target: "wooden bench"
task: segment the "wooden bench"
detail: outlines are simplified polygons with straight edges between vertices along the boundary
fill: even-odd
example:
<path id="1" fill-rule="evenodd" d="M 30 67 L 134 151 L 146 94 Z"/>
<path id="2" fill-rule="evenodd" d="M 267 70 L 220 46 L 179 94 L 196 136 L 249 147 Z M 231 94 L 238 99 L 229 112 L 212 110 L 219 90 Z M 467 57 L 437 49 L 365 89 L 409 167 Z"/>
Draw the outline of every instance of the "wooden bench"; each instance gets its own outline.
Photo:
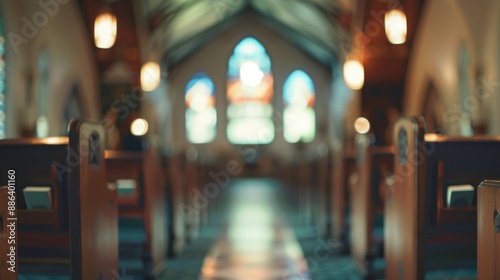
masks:
<path id="1" fill-rule="evenodd" d="M 330 183 L 330 178 L 331 166 L 330 155 L 326 154 L 315 159 L 311 165 L 312 171 L 312 183 L 313 187 L 312 191 L 313 195 L 313 208 L 314 218 L 319 236 L 328 238 L 330 234 L 330 227 L 329 223 L 330 219 L 328 209 L 331 208 L 329 199 L 330 195 L 330 190 L 328 187 Z"/>
<path id="2" fill-rule="evenodd" d="M 185 191 L 186 191 L 185 196 L 185 203 L 192 206 L 195 198 L 203 192 L 199 177 L 200 175 L 199 165 L 194 161 L 190 160 L 186 158 L 184 161 L 183 172 L 185 179 L 186 186 Z M 204 207 L 198 207 L 195 212 L 192 213 L 186 217 L 187 229 L 187 241 L 192 242 L 197 239 L 200 229 L 200 222 L 202 217 L 202 213 L 207 210 L 208 205 Z M 212 203 L 208 200 L 208 204 Z"/>
<path id="3" fill-rule="evenodd" d="M 107 182 L 116 185 L 118 193 L 118 197 L 120 224 L 120 235 L 126 235 L 127 231 L 132 232 L 138 232 L 136 239 L 145 234 L 145 240 L 128 240 L 120 236 L 120 259 L 134 258 L 140 255 L 142 260 L 144 275 L 156 277 L 164 270 L 167 247 L 167 233 L 164 184 L 160 159 L 152 149 L 144 151 L 122 151 L 106 150 L 105 154 Z M 136 250 L 129 249 L 139 246 L 139 255 Z M 126 253 L 131 250 L 131 254 Z"/>
<path id="4" fill-rule="evenodd" d="M 500 279 L 500 205 L 500 181 L 483 181 L 478 189 L 477 202 L 478 212 L 477 214 L 478 224 L 478 279 Z"/>
<path id="5" fill-rule="evenodd" d="M 301 189 L 298 183 L 298 163 L 292 160 L 284 161 L 280 164 L 279 169 L 279 178 L 283 183 L 287 190 L 285 193 L 286 197 L 285 199 L 290 202 L 290 211 L 293 211 L 294 216 L 296 220 L 294 220 L 295 223 L 299 223 L 301 219 L 301 210 L 299 206 L 301 202 Z"/>
<path id="6" fill-rule="evenodd" d="M 350 191 L 351 217 L 351 226 L 350 231 L 352 243 L 351 246 L 351 251 L 358 267 L 362 273 L 368 276 L 373 276 L 373 263 L 374 259 L 383 257 L 383 224 L 381 225 L 383 218 L 383 213 L 384 197 L 386 182 L 386 175 L 393 172 L 394 154 L 394 146 L 375 146 L 371 144 L 368 136 L 360 134 L 356 136 L 357 148 L 357 168 L 359 176 L 358 182 L 352 185 Z"/>
<path id="7" fill-rule="evenodd" d="M 171 222 L 169 236 L 169 256 L 179 255 L 185 248 L 187 241 L 187 226 L 185 206 L 187 201 L 189 200 L 186 189 L 186 179 L 183 171 L 184 161 L 183 156 L 177 154 L 167 158 L 166 171 L 168 175 L 168 184 L 169 203 L 171 210 Z"/>
<path id="8" fill-rule="evenodd" d="M 312 163 L 307 159 L 301 158 L 298 163 L 295 167 L 296 176 L 296 180 L 295 184 L 297 189 L 298 201 L 299 216 L 301 220 L 307 224 L 313 224 L 313 215 L 312 192 L 313 181 L 312 178 Z"/>
<path id="9" fill-rule="evenodd" d="M 446 198 L 447 191 L 450 186 L 469 184 L 476 187 L 485 178 L 496 178 L 500 164 L 500 139 L 492 137 L 453 137 L 431 134 L 424 135 L 424 119 L 408 117 L 399 120 L 396 124 L 394 130 L 395 143 L 394 184 L 386 194 L 384 219 L 385 223 L 384 238 L 387 279 L 423 279 L 428 276 L 427 273 L 435 271 L 457 273 L 457 268 L 462 273 L 472 270 L 474 274 L 477 267 L 477 212 L 476 203 L 472 201 L 472 206 L 454 207 L 447 207 Z M 465 275 L 445 275 L 455 277 Z"/>
<path id="10" fill-rule="evenodd" d="M 69 137 L 63 137 L 40 139 L 17 139 L 0 141 L 0 175 L 0 185 L 4 186 L 8 185 L 8 170 L 15 170 L 15 180 L 17 211 L 18 264 L 22 265 L 19 274 L 40 273 L 32 270 L 34 266 L 43 264 L 42 268 L 53 267 L 65 267 L 64 272 L 69 273 L 72 279 L 112 279 L 118 272 L 117 200 L 115 191 L 107 187 L 105 178 L 104 145 L 104 130 L 98 125 L 80 121 L 71 121 L 69 131 Z M 52 208 L 44 209 L 28 209 L 23 189 L 28 186 L 48 186 L 51 191 Z"/>
<path id="11" fill-rule="evenodd" d="M 351 183 L 350 181 L 356 180 L 357 175 L 356 154 L 350 150 L 348 151 L 338 150 L 334 153 L 333 164 L 333 175 L 331 194 L 331 214 L 332 224 L 331 229 L 333 242 L 339 244 L 342 252 L 347 253 L 350 249 L 348 232 L 349 206 L 349 194 L 348 190 Z"/>

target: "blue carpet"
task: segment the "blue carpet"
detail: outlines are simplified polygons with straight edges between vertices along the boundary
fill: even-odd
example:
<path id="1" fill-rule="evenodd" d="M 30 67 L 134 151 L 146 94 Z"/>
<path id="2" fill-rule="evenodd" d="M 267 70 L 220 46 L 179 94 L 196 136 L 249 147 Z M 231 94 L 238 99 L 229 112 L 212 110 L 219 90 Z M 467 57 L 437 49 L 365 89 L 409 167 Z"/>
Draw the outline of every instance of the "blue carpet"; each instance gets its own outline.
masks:
<path id="1" fill-rule="evenodd" d="M 213 223 L 202 228 L 198 237 L 193 243 L 189 244 L 182 254 L 172 259 L 167 260 L 167 266 L 165 271 L 160 275 L 158 279 L 163 280 L 197 280 L 199 278 L 205 257 L 209 252 L 215 241 L 218 237 L 221 230 L 221 224 L 217 223 Z"/>
<path id="2" fill-rule="evenodd" d="M 290 223 L 293 227 L 296 237 L 303 251 L 304 257 L 308 263 L 310 278 L 316 280 L 362 280 L 363 278 L 357 273 L 354 261 L 350 255 L 342 255 L 337 253 L 337 248 L 330 243 L 317 236 L 316 226 L 310 225 L 305 225 L 298 220 L 294 215 L 290 215 L 289 219 Z"/>

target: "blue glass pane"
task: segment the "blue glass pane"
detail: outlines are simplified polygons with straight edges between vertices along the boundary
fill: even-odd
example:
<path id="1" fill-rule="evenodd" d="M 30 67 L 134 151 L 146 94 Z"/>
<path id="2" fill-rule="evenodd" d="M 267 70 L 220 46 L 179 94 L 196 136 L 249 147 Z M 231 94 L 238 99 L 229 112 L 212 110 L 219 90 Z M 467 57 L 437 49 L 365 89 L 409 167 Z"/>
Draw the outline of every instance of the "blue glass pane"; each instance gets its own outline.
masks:
<path id="1" fill-rule="evenodd" d="M 258 54 L 264 54 L 265 52 L 265 48 L 256 39 L 249 37 L 248 37 L 244 39 L 235 47 L 234 53 L 238 55 L 248 56 L 252 56 Z"/>
<path id="2" fill-rule="evenodd" d="M 286 104 L 292 103 L 293 99 L 297 97 L 296 95 L 300 94 L 302 98 L 307 100 L 308 106 L 312 106 L 311 102 L 314 102 L 314 97 L 315 93 L 314 86 L 313 82 L 309 75 L 304 72 L 305 71 L 297 70 L 292 72 L 287 79 L 284 84 L 283 98 Z"/>
<path id="3" fill-rule="evenodd" d="M 266 53 L 264 46 L 255 39 L 249 37 L 244 39 L 235 47 L 233 55 L 230 57 L 228 65 L 228 77 L 230 79 L 239 77 L 241 65 L 247 61 L 251 61 L 256 63 L 264 74 L 271 72 L 271 62 L 269 57 Z"/>
<path id="4" fill-rule="evenodd" d="M 195 74 L 187 84 L 185 90 L 185 94 L 187 94 L 192 87 L 199 83 L 201 83 L 208 87 L 210 94 L 213 95 L 215 94 L 215 86 L 213 82 L 208 75 L 202 72 Z"/>

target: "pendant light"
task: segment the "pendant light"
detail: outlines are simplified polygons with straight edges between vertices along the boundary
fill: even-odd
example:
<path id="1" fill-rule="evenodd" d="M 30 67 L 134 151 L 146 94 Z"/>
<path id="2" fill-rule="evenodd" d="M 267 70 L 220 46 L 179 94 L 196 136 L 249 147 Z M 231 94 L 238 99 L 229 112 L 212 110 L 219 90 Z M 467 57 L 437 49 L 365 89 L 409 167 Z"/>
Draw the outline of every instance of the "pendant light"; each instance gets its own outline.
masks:
<path id="1" fill-rule="evenodd" d="M 111 11 L 110 7 L 104 7 L 96 18 L 94 25 L 94 37 L 96 48 L 107 49 L 111 48 L 114 44 L 116 40 L 117 32 L 117 19 L 115 15 Z"/>

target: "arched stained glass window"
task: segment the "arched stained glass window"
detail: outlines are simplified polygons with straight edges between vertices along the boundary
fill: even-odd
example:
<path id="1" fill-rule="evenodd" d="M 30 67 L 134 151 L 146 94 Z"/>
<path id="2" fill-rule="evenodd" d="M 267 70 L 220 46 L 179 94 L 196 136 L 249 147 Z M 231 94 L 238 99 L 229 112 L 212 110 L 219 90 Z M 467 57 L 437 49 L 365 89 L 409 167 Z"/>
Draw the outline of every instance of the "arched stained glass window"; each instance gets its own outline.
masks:
<path id="1" fill-rule="evenodd" d="M 229 60 L 228 71 L 228 84 L 227 93 L 228 103 L 227 114 L 228 118 L 227 133 L 228 140 L 234 144 L 267 144 L 273 141 L 275 132 L 274 124 L 272 120 L 273 109 L 271 103 L 273 95 L 273 78 L 271 70 L 271 62 L 263 45 L 253 38 L 245 38 L 236 46 L 232 55 Z"/>
<path id="2" fill-rule="evenodd" d="M 189 142 L 198 144 L 210 142 L 215 139 L 216 133 L 216 125 L 217 119 L 215 105 L 215 87 L 213 81 L 204 73 L 196 73 L 187 84 L 185 91 L 185 101 L 187 106 L 186 115 L 186 137 Z"/>
<path id="3" fill-rule="evenodd" d="M 6 102 L 5 97 L 5 91 L 6 87 L 5 80 L 6 82 L 5 59 L 5 36 L 3 23 L 1 15 L 1 10 L 0 12 L 0 139 L 6 138 L 6 127 L 5 129 L 6 124 L 5 103 Z"/>
<path id="4" fill-rule="evenodd" d="M 37 64 L 38 70 L 37 98 L 38 108 L 38 114 L 36 126 L 36 137 L 41 138 L 49 136 L 49 123 L 47 117 L 48 110 L 48 106 L 49 78 L 49 68 L 48 55 L 46 49 L 40 53 Z"/>
<path id="5" fill-rule="evenodd" d="M 315 118 L 315 112 L 313 107 L 315 100 L 315 91 L 313 81 L 304 71 L 296 70 L 289 75 L 284 84 L 283 94 L 284 108 L 284 137 L 287 142 L 294 143 L 301 141 L 304 142 L 310 142 L 314 139 L 316 131 Z"/>
<path id="6" fill-rule="evenodd" d="M 461 135 L 468 136 L 472 136 L 474 133 L 471 124 L 471 112 L 467 105 L 469 97 L 469 77 L 468 73 L 469 69 L 469 57 L 466 47 L 462 46 L 459 52 L 459 66 L 458 71 L 459 91 L 462 111 L 461 115 L 460 124 L 460 131 Z"/>

